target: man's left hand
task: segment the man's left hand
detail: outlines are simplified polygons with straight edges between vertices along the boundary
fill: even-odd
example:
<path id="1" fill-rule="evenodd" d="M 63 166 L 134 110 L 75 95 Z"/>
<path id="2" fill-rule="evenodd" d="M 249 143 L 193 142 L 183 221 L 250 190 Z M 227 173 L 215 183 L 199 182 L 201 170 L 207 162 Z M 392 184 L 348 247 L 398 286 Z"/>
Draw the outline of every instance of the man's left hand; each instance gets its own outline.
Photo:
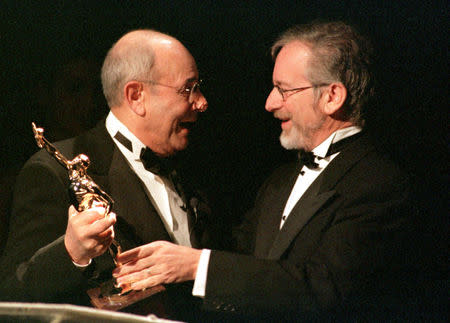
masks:
<path id="1" fill-rule="evenodd" d="M 196 274 L 201 252 L 200 250 L 178 245 L 165 241 L 156 241 L 127 251 L 117 256 L 117 260 L 121 265 L 112 272 L 119 285 L 131 284 L 131 289 L 136 290 L 141 290 L 162 284 L 178 283 L 190 280 L 194 280 Z"/>

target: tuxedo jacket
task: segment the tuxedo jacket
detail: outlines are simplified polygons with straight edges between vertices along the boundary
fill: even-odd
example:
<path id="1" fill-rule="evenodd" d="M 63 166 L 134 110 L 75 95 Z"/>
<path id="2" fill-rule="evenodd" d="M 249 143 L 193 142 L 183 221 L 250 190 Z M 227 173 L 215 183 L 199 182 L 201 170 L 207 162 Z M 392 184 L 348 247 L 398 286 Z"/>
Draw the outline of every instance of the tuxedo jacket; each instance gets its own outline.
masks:
<path id="1" fill-rule="evenodd" d="M 10 300 L 68 303 L 80 305 L 89 305 L 86 290 L 111 276 L 111 270 L 115 267 L 108 253 L 94 259 L 91 265 L 83 271 L 75 267 L 69 257 L 64 245 L 64 234 L 67 226 L 68 208 L 71 204 L 68 191 L 69 183 L 67 170 L 45 151 L 41 149 L 25 165 L 18 177 L 15 189 L 9 237 L 3 260 L 4 280 L 2 298 Z M 103 121 L 90 131 L 78 137 L 54 144 L 66 158 L 71 159 L 81 153 L 86 154 L 91 162 L 87 173 L 98 185 L 114 199 L 113 210 L 117 216 L 115 227 L 115 238 L 124 250 L 158 240 L 171 240 L 154 206 L 145 191 L 144 185 L 131 168 L 107 132 Z M 205 230 L 209 209 L 202 198 L 183 184 L 188 216 L 192 217 L 197 235 L 198 247 L 207 241 Z M 195 198 L 196 208 L 195 216 L 189 199 Z"/>
<path id="2" fill-rule="evenodd" d="M 294 207 L 281 230 L 279 229 L 282 213 L 299 172 L 296 163 L 286 165 L 275 171 L 260 189 L 253 209 L 249 212 L 236 237 L 238 245 L 247 255 L 217 251 L 212 251 L 209 263 L 204 303 L 205 309 L 227 313 L 237 313 L 261 315 L 262 319 L 271 317 L 295 320 L 330 311 L 354 311 L 380 303 L 381 299 L 396 299 L 392 291 L 393 282 L 401 282 L 408 268 L 407 241 L 411 233 L 414 211 L 409 202 L 408 183 L 406 176 L 391 162 L 378 154 L 370 143 L 367 136 L 363 135 L 340 152 L 310 186 Z"/>

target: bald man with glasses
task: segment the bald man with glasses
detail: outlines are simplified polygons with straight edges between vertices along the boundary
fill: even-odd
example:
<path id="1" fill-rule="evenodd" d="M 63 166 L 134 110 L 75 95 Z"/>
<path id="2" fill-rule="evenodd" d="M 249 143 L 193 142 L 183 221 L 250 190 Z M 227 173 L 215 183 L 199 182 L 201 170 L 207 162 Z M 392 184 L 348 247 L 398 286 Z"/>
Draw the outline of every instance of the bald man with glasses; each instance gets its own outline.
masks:
<path id="1" fill-rule="evenodd" d="M 187 147 L 190 132 L 198 119 L 198 115 L 207 109 L 208 104 L 200 88 L 201 83 L 195 61 L 183 44 L 171 36 L 152 30 L 136 30 L 126 34 L 115 43 L 106 55 L 101 72 L 103 91 L 110 109 L 108 116 L 93 129 L 75 138 L 55 143 L 55 147 L 69 160 L 80 154 L 88 155 L 91 163 L 87 173 L 114 201 L 113 212 L 105 217 L 101 209 L 90 209 L 80 212 L 73 207 L 68 192 L 69 180 L 66 170 L 45 151 L 38 152 L 26 163 L 19 176 L 16 184 L 9 238 L 2 264 L 2 289 L 1 299 L 17 301 L 47 302 L 90 305 L 86 290 L 110 278 L 115 265 L 106 252 L 115 238 L 125 250 L 157 240 L 164 240 L 188 247 L 202 247 L 207 245 L 206 230 L 209 220 L 209 209 L 203 197 L 189 185 L 181 174 L 177 154 Z M 166 286 L 170 296 L 175 295 L 171 310 L 176 311 L 185 307 L 187 312 L 194 311 L 176 286 L 172 294 L 170 286 Z"/>

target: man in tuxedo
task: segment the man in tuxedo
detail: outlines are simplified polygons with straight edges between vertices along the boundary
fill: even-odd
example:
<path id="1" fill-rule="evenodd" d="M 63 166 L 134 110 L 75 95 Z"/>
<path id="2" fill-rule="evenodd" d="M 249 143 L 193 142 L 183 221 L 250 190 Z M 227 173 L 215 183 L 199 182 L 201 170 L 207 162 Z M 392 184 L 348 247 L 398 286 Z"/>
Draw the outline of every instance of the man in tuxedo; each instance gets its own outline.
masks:
<path id="1" fill-rule="evenodd" d="M 253 208 L 247 215 L 236 235 L 236 239 L 240 253 L 194 249 L 165 242 L 154 242 L 123 253 L 118 259 L 125 264 L 113 272 L 120 283 L 131 283 L 135 289 L 147 288 L 157 284 L 195 280 L 193 294 L 203 298 L 204 308 L 215 312 L 248 315 L 265 320 L 279 320 L 332 319 L 388 312 L 399 304 L 401 298 L 396 292 L 406 286 L 409 267 L 408 239 L 412 230 L 413 217 L 408 200 L 408 182 L 404 174 L 390 161 L 377 152 L 363 129 L 364 123 L 362 111 L 372 93 L 372 77 L 370 71 L 370 45 L 351 27 L 339 21 L 296 26 L 286 31 L 273 45 L 272 53 L 275 63 L 273 71 L 273 88 L 267 99 L 265 108 L 281 121 L 280 142 L 284 148 L 299 150 L 299 160 L 283 166 L 272 174 L 260 189 Z"/>
<path id="2" fill-rule="evenodd" d="M 195 60 L 186 48 L 175 38 L 153 30 L 136 30 L 126 34 L 113 45 L 105 58 L 101 73 L 103 91 L 110 108 L 108 116 L 93 129 L 75 138 L 55 143 L 55 147 L 69 160 L 82 153 L 88 156 L 91 163 L 87 173 L 98 186 L 114 199 L 113 211 L 105 217 L 104 208 L 93 208 L 79 212 L 71 205 L 68 173 L 46 150 L 41 150 L 28 161 L 18 177 L 15 190 L 9 238 L 2 264 L 2 300 L 53 302 L 87 305 L 89 301 L 86 291 L 111 277 L 115 265 L 107 250 L 114 238 L 124 250 L 157 240 L 164 240 L 190 247 L 205 246 L 208 208 L 201 196 L 184 181 L 177 167 L 176 153 L 185 149 L 188 144 L 188 136 L 200 113 L 207 109 L 207 102 L 200 90 L 200 81 Z"/>

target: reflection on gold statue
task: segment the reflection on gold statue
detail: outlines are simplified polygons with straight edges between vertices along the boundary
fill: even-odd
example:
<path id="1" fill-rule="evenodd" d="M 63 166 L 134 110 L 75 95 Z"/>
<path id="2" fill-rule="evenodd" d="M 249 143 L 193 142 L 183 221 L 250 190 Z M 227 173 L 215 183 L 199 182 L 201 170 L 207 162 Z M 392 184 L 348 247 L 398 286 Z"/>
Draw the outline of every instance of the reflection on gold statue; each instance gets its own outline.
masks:
<path id="1" fill-rule="evenodd" d="M 70 190 L 72 202 L 79 212 L 95 207 L 100 207 L 105 209 L 105 216 L 107 216 L 111 210 L 114 202 L 114 200 L 93 181 L 87 174 L 87 168 L 89 167 L 90 163 L 89 157 L 83 154 L 80 154 L 70 161 L 58 151 L 59 150 L 44 137 L 44 129 L 36 127 L 35 123 L 32 123 L 33 132 L 38 146 L 39 148 L 43 148 L 52 156 L 64 167 L 68 170 L 68 174 L 70 182 L 69 190 Z M 111 255 L 115 261 L 116 255 L 121 252 L 120 245 L 113 239 L 112 247 L 109 248 Z"/>

